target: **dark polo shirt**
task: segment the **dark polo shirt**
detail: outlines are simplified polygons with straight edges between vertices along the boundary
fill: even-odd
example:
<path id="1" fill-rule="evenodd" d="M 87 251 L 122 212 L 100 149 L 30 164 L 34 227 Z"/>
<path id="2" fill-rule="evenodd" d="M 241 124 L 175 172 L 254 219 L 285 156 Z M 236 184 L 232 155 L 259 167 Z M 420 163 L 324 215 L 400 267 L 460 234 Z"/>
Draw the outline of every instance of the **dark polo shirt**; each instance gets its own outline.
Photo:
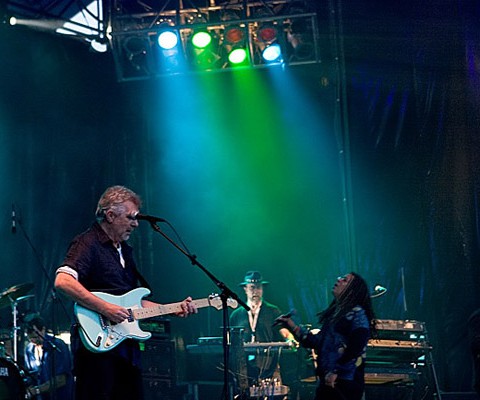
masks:
<path id="1" fill-rule="evenodd" d="M 121 242 L 122 255 L 125 262 L 124 268 L 120 261 L 120 256 L 112 241 L 96 221 L 91 228 L 74 238 L 61 265 L 70 267 L 78 273 L 78 280 L 88 291 L 98 291 L 115 295 L 122 295 L 135 288 L 140 287 L 136 273 L 136 266 L 133 256 L 132 248 L 125 242 Z M 140 365 L 140 355 L 138 341 L 127 339 L 108 352 L 112 354 L 116 354 L 131 361 L 133 365 Z M 88 351 L 81 344 L 75 326 L 72 332 L 72 351 Z"/>

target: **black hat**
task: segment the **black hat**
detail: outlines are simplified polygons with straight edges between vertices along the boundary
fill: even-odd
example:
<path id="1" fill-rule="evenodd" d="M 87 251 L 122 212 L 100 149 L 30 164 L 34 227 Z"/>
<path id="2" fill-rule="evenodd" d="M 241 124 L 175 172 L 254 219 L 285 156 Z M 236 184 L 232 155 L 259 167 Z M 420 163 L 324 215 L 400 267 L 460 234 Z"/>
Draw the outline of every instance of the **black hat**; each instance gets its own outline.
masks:
<path id="1" fill-rule="evenodd" d="M 264 281 L 262 276 L 260 272 L 256 271 L 248 271 L 245 276 L 244 281 L 239 285 L 244 286 L 248 284 L 266 284 L 270 283 L 268 281 Z"/>

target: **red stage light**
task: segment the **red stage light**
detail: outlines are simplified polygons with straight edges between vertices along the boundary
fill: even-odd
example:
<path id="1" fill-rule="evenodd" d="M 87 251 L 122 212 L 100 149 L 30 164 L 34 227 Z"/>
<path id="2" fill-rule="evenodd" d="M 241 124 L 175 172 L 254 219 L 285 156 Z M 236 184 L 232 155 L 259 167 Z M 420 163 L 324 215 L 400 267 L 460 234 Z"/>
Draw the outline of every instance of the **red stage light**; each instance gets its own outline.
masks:
<path id="1" fill-rule="evenodd" d="M 225 34 L 225 39 L 229 42 L 233 44 L 235 44 L 240 42 L 245 39 L 243 38 L 245 37 L 244 30 L 236 27 L 227 30 Z"/>
<path id="2" fill-rule="evenodd" d="M 271 27 L 264 27 L 266 28 L 262 28 L 259 32 L 259 36 L 262 41 L 269 43 L 275 40 L 277 36 L 277 31 L 275 28 Z"/>

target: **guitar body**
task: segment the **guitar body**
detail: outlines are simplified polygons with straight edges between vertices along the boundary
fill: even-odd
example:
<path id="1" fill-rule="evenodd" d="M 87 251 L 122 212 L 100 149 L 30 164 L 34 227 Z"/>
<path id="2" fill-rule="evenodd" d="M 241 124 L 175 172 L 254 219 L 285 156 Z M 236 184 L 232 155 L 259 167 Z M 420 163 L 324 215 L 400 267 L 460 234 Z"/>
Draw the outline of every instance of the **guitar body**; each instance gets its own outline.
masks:
<path id="1" fill-rule="evenodd" d="M 138 322 L 133 316 L 119 324 L 112 323 L 96 312 L 75 303 L 74 311 L 80 326 L 79 332 L 83 343 L 91 352 L 105 352 L 111 350 L 125 339 L 128 338 L 144 341 L 151 337 L 151 333 L 141 330 Z M 117 296 L 100 292 L 91 292 L 106 301 L 126 308 L 132 310 L 141 308 L 141 299 L 151 293 L 147 288 L 137 288 L 123 295 Z"/>

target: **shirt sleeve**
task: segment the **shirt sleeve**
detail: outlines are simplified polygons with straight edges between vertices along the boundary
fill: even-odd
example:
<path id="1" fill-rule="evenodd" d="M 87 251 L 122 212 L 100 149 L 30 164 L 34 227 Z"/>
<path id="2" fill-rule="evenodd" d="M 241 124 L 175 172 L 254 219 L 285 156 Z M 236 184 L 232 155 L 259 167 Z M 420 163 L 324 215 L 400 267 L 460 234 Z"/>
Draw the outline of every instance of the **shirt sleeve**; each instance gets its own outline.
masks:
<path id="1" fill-rule="evenodd" d="M 345 351 L 339 359 L 338 359 L 337 363 L 341 365 L 346 363 L 360 356 L 363 352 L 368 341 L 369 335 L 369 330 L 364 328 L 359 328 L 352 331 L 347 340 Z"/>
<path id="2" fill-rule="evenodd" d="M 56 271 L 56 274 L 61 273 L 66 273 L 70 275 L 76 280 L 78 281 L 78 272 L 74 270 L 74 269 L 67 265 L 62 265 L 64 266 L 60 266 Z"/>

